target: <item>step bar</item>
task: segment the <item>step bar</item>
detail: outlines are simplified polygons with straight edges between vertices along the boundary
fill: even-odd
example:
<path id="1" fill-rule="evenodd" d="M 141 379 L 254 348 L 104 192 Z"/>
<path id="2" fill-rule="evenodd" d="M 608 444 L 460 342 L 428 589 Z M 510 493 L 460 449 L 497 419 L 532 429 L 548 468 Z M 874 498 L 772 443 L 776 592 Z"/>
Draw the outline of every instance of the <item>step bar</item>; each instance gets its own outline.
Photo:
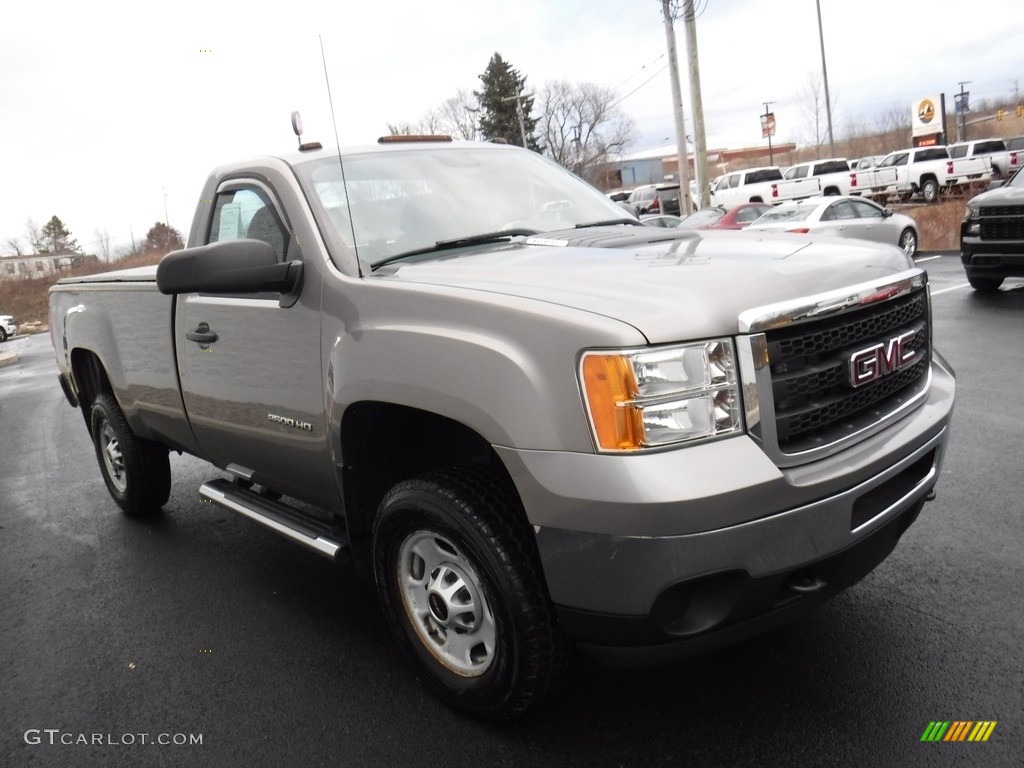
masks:
<path id="1" fill-rule="evenodd" d="M 348 549 L 348 544 L 337 530 L 309 518 L 288 505 L 268 499 L 255 492 L 241 487 L 228 479 L 218 479 L 203 484 L 200 488 L 200 495 L 203 499 L 243 515 L 287 538 L 332 560 L 337 559 L 339 552 Z"/>

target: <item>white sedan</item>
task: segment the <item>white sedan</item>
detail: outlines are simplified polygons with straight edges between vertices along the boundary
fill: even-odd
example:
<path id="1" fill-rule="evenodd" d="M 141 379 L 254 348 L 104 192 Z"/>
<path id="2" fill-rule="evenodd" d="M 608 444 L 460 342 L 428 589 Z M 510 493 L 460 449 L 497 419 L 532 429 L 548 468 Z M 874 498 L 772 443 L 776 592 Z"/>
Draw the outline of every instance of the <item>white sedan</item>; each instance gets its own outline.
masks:
<path id="1" fill-rule="evenodd" d="M 911 257 L 916 253 L 919 239 L 916 223 L 911 217 L 893 212 L 871 201 L 857 197 L 831 196 L 805 199 L 800 201 L 782 203 L 768 211 L 750 225 L 745 231 L 788 232 L 854 238 L 896 245 Z"/>

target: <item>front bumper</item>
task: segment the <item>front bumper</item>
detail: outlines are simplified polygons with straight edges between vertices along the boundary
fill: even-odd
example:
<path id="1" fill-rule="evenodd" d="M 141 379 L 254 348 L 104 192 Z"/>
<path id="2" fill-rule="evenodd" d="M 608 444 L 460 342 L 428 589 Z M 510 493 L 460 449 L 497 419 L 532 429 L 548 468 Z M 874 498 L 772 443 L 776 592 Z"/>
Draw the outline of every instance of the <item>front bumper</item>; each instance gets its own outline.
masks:
<path id="1" fill-rule="evenodd" d="M 1024 240 L 1016 241 L 984 241 L 976 237 L 961 237 L 961 261 L 967 275 L 974 277 L 1024 277 Z"/>
<path id="2" fill-rule="evenodd" d="M 591 456 L 586 459 L 561 453 L 498 450 L 517 485 L 537 534 L 537 542 L 549 590 L 566 630 L 588 652 L 617 663 L 660 661 L 726 644 L 795 618 L 863 577 L 887 556 L 931 493 L 940 473 L 953 404 L 956 379 L 937 354 L 927 400 L 907 417 L 845 451 L 809 464 L 780 470 L 746 436 L 679 450 L 640 456 Z"/>

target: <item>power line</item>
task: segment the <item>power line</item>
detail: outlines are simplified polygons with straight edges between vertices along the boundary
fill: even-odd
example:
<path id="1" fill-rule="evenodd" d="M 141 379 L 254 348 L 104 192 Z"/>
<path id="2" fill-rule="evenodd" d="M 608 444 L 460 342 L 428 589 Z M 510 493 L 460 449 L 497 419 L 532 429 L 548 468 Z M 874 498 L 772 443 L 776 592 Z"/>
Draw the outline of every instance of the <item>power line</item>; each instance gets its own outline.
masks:
<path id="1" fill-rule="evenodd" d="M 650 77 L 624 96 L 612 103 L 609 107 L 614 107 L 630 96 L 635 93 L 641 88 L 652 80 L 662 72 L 668 69 L 668 63 L 653 73 Z"/>

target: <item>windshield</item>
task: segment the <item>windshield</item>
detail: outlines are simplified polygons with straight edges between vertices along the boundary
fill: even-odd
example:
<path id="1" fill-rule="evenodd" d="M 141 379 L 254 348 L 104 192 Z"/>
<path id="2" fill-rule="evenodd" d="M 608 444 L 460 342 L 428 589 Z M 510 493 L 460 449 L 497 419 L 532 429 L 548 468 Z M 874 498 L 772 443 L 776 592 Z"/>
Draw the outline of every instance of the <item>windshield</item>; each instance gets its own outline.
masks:
<path id="1" fill-rule="evenodd" d="M 354 241 L 363 271 L 403 255 L 433 251 L 439 243 L 464 242 L 482 234 L 492 239 L 564 229 L 627 218 L 625 210 L 589 184 L 531 151 L 493 145 L 461 145 L 457 144 L 374 152 L 344 157 L 344 184 L 337 155 L 296 165 L 296 172 L 327 242 L 351 248 Z"/>
<path id="2" fill-rule="evenodd" d="M 796 206 L 787 208 L 781 207 L 772 210 L 762 215 L 755 223 L 758 225 L 785 222 L 802 221 L 808 218 L 814 210 L 816 206 L 808 206 Z"/>

